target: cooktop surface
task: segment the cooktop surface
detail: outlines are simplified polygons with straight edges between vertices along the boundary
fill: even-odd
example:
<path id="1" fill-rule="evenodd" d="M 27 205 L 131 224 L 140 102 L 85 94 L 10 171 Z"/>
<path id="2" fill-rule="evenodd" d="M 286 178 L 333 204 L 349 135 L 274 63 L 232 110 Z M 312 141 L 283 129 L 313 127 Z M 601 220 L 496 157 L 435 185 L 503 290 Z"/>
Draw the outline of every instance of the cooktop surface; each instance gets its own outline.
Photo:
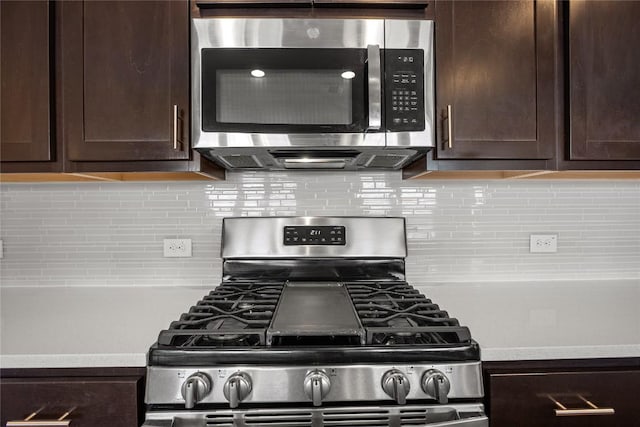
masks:
<path id="1" fill-rule="evenodd" d="M 361 361 L 365 359 L 384 361 L 399 357 L 408 361 L 425 357 L 454 359 L 479 359 L 479 351 L 467 328 L 404 281 L 391 282 L 224 282 L 193 306 L 167 329 L 160 332 L 157 343 L 150 350 L 150 362 L 161 364 L 180 359 L 190 364 L 205 358 L 209 364 L 213 358 L 220 363 L 232 358 L 235 363 L 239 359 L 280 362 L 295 356 L 297 362 L 304 358 L 322 361 L 333 358 L 351 358 Z"/>

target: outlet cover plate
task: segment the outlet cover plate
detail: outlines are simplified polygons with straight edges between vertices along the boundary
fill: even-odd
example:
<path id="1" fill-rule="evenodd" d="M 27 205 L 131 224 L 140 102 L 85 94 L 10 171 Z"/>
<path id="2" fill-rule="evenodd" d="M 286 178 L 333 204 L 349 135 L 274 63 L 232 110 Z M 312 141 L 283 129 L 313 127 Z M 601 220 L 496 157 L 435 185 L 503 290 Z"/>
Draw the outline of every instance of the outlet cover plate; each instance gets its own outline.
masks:
<path id="1" fill-rule="evenodd" d="M 163 239 L 163 253 L 164 257 L 192 257 L 192 244 L 191 239 Z"/>
<path id="2" fill-rule="evenodd" d="M 530 253 L 557 253 L 558 234 L 530 234 Z"/>

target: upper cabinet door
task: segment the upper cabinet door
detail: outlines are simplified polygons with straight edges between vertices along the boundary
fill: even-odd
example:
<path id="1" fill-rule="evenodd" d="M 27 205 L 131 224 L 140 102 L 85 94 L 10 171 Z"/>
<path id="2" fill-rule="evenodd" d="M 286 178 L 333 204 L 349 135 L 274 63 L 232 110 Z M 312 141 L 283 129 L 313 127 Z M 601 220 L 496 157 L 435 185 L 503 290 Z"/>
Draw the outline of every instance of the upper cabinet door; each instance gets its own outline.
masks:
<path id="1" fill-rule="evenodd" d="M 123 1 L 65 1 L 60 3 L 60 28 L 62 111 L 60 116 L 67 159 L 71 161 L 122 161 L 189 159 L 188 127 L 189 91 L 189 1 Z"/>
<path id="2" fill-rule="evenodd" d="M 570 130 L 570 160 L 640 160 L 640 1 L 594 1 L 574 0 L 569 3 L 569 52 Z"/>
<path id="3" fill-rule="evenodd" d="M 48 1 L 17 1 L 1 0 L 0 5 L 0 78 L 1 82 L 0 99 L 0 160 L 4 162 L 47 161 L 52 160 L 52 152 L 50 126 L 50 114 L 51 70 L 50 53 L 51 9 Z"/>
<path id="4" fill-rule="evenodd" d="M 555 145 L 555 61 L 556 9 L 555 2 L 549 0 L 533 1 L 442 1 L 436 2 L 436 100 L 438 121 L 436 159 L 549 159 L 554 157 Z"/>

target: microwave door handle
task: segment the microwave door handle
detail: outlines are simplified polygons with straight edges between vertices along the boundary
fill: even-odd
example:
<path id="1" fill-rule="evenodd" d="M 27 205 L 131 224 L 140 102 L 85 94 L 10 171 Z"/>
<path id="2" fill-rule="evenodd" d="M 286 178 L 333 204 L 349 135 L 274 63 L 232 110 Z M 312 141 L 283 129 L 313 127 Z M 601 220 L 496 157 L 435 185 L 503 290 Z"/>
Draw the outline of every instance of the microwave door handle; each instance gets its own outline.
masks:
<path id="1" fill-rule="evenodd" d="M 367 130 L 378 130 L 381 128 L 382 110 L 382 75 L 380 49 L 379 45 L 367 45 L 368 79 L 368 93 L 369 105 L 368 126 Z"/>

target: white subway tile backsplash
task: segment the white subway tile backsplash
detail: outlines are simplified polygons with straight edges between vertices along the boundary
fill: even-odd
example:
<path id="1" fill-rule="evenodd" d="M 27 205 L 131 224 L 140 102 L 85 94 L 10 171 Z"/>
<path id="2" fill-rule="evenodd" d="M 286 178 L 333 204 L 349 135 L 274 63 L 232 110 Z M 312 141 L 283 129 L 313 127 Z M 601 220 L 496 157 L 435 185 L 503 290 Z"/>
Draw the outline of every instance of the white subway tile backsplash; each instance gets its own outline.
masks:
<path id="1" fill-rule="evenodd" d="M 472 282 L 589 279 L 640 279 L 640 183 L 632 181 L 595 182 L 591 181 L 556 182 L 546 181 L 402 181 L 399 172 L 328 173 L 318 172 L 287 173 L 229 173 L 225 182 L 153 183 L 6 184 L 0 186 L 0 237 L 4 243 L 4 257 L 0 261 L 0 286 L 35 286 L 164 285 L 168 286 L 215 285 L 221 278 L 220 242 L 221 218 L 226 216 L 355 215 L 405 216 L 407 220 L 409 255 L 407 262 L 408 279 L 416 286 L 427 285 L 431 282 L 464 281 Z M 529 254 L 530 233 L 558 233 L 560 250 L 554 254 Z M 193 254 L 192 258 L 168 259 L 162 256 L 163 238 L 192 238 Z"/>

